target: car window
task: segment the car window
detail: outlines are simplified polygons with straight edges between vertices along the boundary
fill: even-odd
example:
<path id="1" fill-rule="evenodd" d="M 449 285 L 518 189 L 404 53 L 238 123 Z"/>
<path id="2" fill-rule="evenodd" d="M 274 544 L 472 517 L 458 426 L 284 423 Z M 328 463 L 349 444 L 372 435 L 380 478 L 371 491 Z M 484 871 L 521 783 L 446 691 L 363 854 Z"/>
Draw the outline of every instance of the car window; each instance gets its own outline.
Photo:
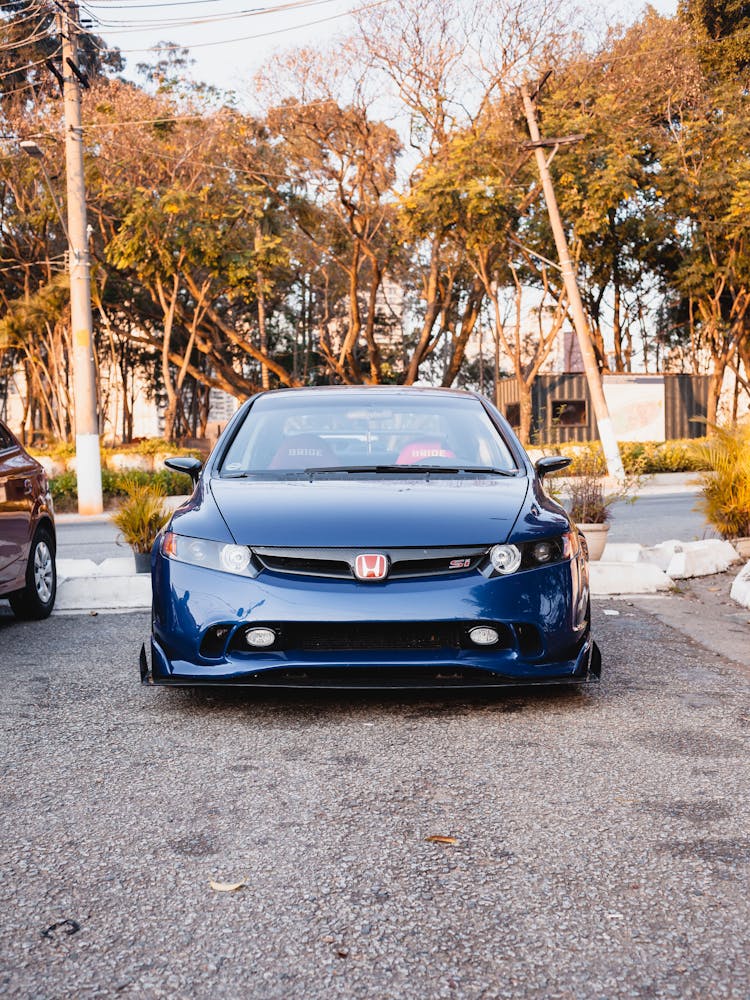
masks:
<path id="1" fill-rule="evenodd" d="M 1 422 L 0 424 L 0 452 L 16 447 L 16 442 L 7 429 Z"/>
<path id="2" fill-rule="evenodd" d="M 376 466 L 419 466 L 464 467 L 511 470 L 516 465 L 510 449 L 478 400 L 468 397 L 433 394 L 384 397 L 382 401 L 370 395 L 311 393 L 264 395 L 250 408 L 221 465 L 222 475 L 261 472 L 278 473 L 311 468 L 352 468 Z"/>

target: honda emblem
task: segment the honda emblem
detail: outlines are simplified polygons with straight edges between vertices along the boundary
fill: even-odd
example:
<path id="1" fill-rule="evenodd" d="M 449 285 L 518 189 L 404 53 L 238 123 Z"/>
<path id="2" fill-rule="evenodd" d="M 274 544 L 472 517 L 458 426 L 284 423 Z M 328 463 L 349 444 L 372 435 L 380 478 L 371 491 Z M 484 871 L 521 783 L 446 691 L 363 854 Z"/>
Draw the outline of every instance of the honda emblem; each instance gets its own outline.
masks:
<path id="1" fill-rule="evenodd" d="M 362 581 L 378 580 L 382 580 L 386 578 L 388 573 L 388 559 L 385 555 L 378 553 L 370 553 L 366 554 L 360 554 L 356 556 L 354 564 L 354 571 L 356 578 Z"/>

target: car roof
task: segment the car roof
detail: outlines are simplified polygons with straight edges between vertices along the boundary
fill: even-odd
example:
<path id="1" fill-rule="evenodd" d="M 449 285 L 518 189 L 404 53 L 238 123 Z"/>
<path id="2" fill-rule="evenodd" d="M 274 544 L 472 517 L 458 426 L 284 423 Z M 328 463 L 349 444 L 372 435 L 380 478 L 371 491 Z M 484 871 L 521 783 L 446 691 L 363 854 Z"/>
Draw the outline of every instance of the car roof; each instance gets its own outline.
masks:
<path id="1" fill-rule="evenodd" d="M 317 393 L 356 394 L 430 395 L 443 396 L 448 395 L 461 398 L 471 398 L 478 399 L 477 394 L 466 390 L 431 386 L 408 386 L 387 384 L 377 385 L 325 385 L 319 386 L 285 387 L 258 394 L 277 397 L 288 393 L 299 394 Z"/>

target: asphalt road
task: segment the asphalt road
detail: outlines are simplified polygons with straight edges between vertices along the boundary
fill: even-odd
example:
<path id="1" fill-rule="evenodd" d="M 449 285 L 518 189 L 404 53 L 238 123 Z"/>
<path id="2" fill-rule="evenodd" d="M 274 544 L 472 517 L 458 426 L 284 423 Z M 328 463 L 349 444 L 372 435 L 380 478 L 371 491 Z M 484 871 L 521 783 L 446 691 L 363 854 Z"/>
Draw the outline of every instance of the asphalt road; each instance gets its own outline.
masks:
<path id="1" fill-rule="evenodd" d="M 696 498 L 693 494 L 677 493 L 673 494 L 641 497 L 633 503 L 621 502 L 613 505 L 609 540 L 616 542 L 639 542 L 650 546 L 671 538 L 678 538 L 684 541 L 716 536 L 706 524 L 701 514 L 694 510 Z M 63 518 L 58 521 L 58 556 L 63 558 L 90 559 L 99 564 L 108 557 L 121 557 L 129 555 L 130 549 L 118 540 L 118 532 L 109 520 L 93 520 L 86 522 L 71 522 Z"/>
<path id="2" fill-rule="evenodd" d="M 685 493 L 640 496 L 634 503 L 622 501 L 612 505 L 609 540 L 615 542 L 632 542 L 648 545 L 655 545 L 669 539 L 688 541 L 719 537 L 712 527 L 707 524 L 702 514 L 695 509 L 697 495 Z"/>
<path id="3" fill-rule="evenodd" d="M 2 778 L 0 994 L 29 999 L 115 997 L 412 1000 L 439 998 L 610 1000 L 617 998 L 747 999 L 750 994 L 749 673 L 696 645 L 630 603 L 608 601 L 594 609 L 607 672 L 601 686 L 583 694 L 523 692 L 477 696 L 341 696 L 145 690 L 136 683 L 136 652 L 148 624 L 146 615 L 55 617 L 44 623 L 22 626 L 0 611 Z M 247 884 L 235 893 L 214 892 L 210 879 Z M 454 836 L 456 844 L 427 843 L 430 835 Z"/>

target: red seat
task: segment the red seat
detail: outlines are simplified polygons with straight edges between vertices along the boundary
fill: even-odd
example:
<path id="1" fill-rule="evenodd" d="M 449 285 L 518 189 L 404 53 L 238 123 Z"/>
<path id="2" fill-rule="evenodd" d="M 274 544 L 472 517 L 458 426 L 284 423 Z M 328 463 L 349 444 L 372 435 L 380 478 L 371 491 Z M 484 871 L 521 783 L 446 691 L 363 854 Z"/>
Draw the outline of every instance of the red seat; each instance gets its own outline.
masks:
<path id="1" fill-rule="evenodd" d="M 455 458 L 455 453 L 445 448 L 442 442 L 438 440 L 426 440 L 412 441 L 402 449 L 396 460 L 396 465 L 410 465 L 422 463 L 428 464 L 428 459 Z"/>

